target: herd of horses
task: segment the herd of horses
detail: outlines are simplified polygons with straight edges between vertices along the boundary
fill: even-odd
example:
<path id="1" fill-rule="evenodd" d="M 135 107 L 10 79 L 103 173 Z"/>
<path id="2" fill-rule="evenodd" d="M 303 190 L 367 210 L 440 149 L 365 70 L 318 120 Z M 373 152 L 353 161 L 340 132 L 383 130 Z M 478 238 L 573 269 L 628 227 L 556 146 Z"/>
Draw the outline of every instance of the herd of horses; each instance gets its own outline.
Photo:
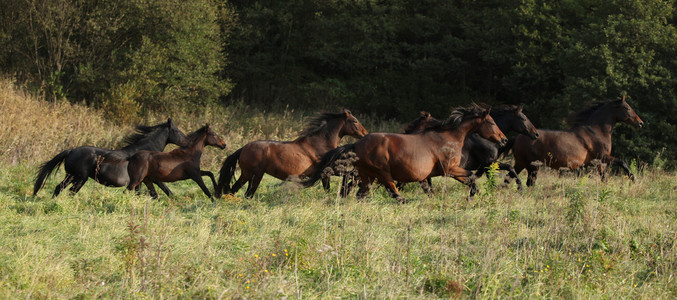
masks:
<path id="1" fill-rule="evenodd" d="M 602 176 L 607 165 L 619 165 L 634 182 L 634 176 L 625 162 L 611 155 L 611 137 L 615 123 L 622 122 L 641 128 L 644 123 L 623 98 L 616 100 L 598 103 L 573 115 L 568 122 L 573 126 L 567 130 L 552 130 L 536 129 L 523 112 L 521 106 L 503 105 L 492 108 L 485 105 L 471 105 L 454 109 L 449 117 L 443 120 L 436 119 L 426 112 L 409 124 L 403 133 L 369 133 L 352 113 L 345 109 L 339 113 L 324 113 L 310 120 L 298 138 L 292 141 L 277 141 L 263 140 L 250 142 L 226 158 L 220 170 L 218 183 L 212 172 L 200 169 L 200 159 L 206 145 L 226 149 L 226 144 L 208 124 L 186 136 L 171 120 L 154 126 L 137 126 L 137 132 L 124 140 L 126 146 L 119 150 L 112 150 L 86 146 L 65 150 L 40 166 L 34 186 L 34 197 L 44 185 L 47 178 L 63 164 L 67 176 L 54 188 L 53 197 L 58 195 L 69 186 L 71 193 L 77 193 L 90 178 L 103 185 L 138 191 L 141 183 L 146 185 L 152 198 L 157 198 L 156 185 L 168 196 L 174 195 L 164 183 L 190 179 L 196 182 L 207 196 L 212 198 L 212 194 L 201 177 L 207 176 L 211 179 L 216 197 L 226 194 L 234 194 L 248 182 L 245 196 L 250 197 L 254 195 L 265 173 L 282 180 L 295 181 L 308 188 L 321 180 L 325 189 L 329 189 L 330 176 L 342 160 L 352 166 L 351 171 L 337 173 L 344 177 L 340 193 L 345 197 L 356 183 L 359 187 L 356 198 L 361 199 L 367 195 L 375 181 L 384 186 L 390 196 L 401 202 L 407 201 L 398 193 L 402 183 L 419 182 L 426 193 L 432 193 L 431 178 L 437 176 L 452 177 L 470 188 L 469 199 L 478 191 L 475 182 L 502 154 L 512 150 L 515 166 L 501 163 L 499 169 L 507 171 L 505 184 L 514 179 L 519 190 L 523 188 L 518 175 L 525 168 L 528 173 L 527 186 L 534 186 L 540 164 L 556 169 L 566 168 L 575 170 L 585 166 L 594 165 Z M 339 147 L 341 138 L 347 135 L 357 138 L 357 142 Z M 168 143 L 180 146 L 169 152 L 162 152 Z M 517 137 L 509 140 L 504 133 L 517 132 Z M 238 164 L 241 176 L 232 184 Z"/>

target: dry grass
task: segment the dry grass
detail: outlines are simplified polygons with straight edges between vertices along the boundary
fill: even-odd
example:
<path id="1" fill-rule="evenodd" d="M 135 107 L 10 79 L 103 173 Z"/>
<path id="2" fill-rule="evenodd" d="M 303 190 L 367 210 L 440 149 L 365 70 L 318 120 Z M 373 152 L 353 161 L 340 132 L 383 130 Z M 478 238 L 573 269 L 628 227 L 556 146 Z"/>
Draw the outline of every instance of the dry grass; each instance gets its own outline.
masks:
<path id="1" fill-rule="evenodd" d="M 169 184 L 178 196 L 157 201 L 89 182 L 77 196 L 63 195 L 52 200 L 46 192 L 35 199 L 30 196 L 33 174 L 38 163 L 62 149 L 88 143 L 113 146 L 131 127 L 106 123 L 97 111 L 71 104 L 39 102 L 6 82 L 0 88 L 1 117 L 21 125 L 0 124 L 1 161 L 16 162 L 0 166 L 0 298 L 330 298 L 648 298 L 677 298 L 675 275 L 677 265 L 677 207 L 675 200 L 677 173 L 645 169 L 637 171 L 637 183 L 616 175 L 603 184 L 596 175 L 562 176 L 551 170 L 541 171 L 536 187 L 518 193 L 513 188 L 480 192 L 471 203 L 466 201 L 467 188 L 450 179 L 435 179 L 436 195 L 425 196 L 417 185 L 407 185 L 402 194 L 413 201 L 400 206 L 378 187 L 361 203 L 353 197 L 344 200 L 336 198 L 336 190 L 326 193 L 317 188 L 298 190 L 266 176 L 253 200 L 230 195 L 211 203 L 191 181 Z M 301 127 L 306 114 L 289 110 L 279 114 L 261 113 L 242 105 L 194 115 L 173 116 L 181 128 L 197 128 L 208 121 L 231 143 L 226 151 L 211 151 L 206 168 L 215 171 L 224 156 L 250 140 L 261 138 L 290 139 Z M 151 116 L 146 123 L 164 121 L 168 116 Z M 50 187 L 58 183 L 63 171 L 46 183 Z M 85 121 L 81 114 L 93 115 L 97 121 Z M 398 125 L 385 123 L 389 130 L 398 130 Z M 17 110 L 17 104 L 31 107 Z M 89 131 L 75 124 L 87 124 Z M 34 117 L 31 112 L 50 117 Z M 11 140 L 14 131 L 22 133 Z"/>

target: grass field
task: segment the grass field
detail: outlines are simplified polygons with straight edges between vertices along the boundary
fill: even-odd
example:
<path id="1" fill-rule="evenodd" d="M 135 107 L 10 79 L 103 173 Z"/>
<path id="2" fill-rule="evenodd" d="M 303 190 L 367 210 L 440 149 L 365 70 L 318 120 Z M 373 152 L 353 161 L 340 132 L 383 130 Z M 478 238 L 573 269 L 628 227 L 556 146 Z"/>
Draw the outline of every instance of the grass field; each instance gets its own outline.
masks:
<path id="1" fill-rule="evenodd" d="M 478 181 L 482 192 L 469 202 L 465 198 L 469 190 L 451 179 L 434 179 L 435 195 L 427 196 L 413 183 L 402 192 L 411 202 L 401 205 L 387 196 L 383 188 L 376 188 L 364 202 L 336 197 L 336 180 L 329 194 L 317 187 L 302 190 L 266 176 L 254 199 L 243 199 L 241 193 L 210 202 L 193 182 L 169 184 L 177 197 L 157 200 L 88 182 L 80 193 L 51 198 L 51 190 L 63 176 L 63 170 L 51 178 L 36 198 L 31 197 L 34 173 L 40 163 L 66 147 L 89 144 L 113 147 L 132 128 L 106 122 L 96 110 L 64 103 L 50 104 L 39 101 L 5 81 L 0 83 L 0 206 L 0 298 L 282 298 L 286 297 L 321 298 L 449 298 L 677 298 L 676 270 L 677 266 L 677 207 L 675 200 L 677 173 L 647 167 L 638 169 L 635 184 L 625 177 L 611 176 L 608 182 L 600 182 L 598 176 L 589 174 L 577 177 L 548 170 L 541 172 L 536 187 L 517 192 L 514 185 L 504 189 L 491 189 L 485 178 Z M 205 154 L 204 167 L 216 172 L 222 159 L 249 140 L 261 138 L 289 139 L 299 130 L 308 114 L 286 110 L 279 114 L 257 112 L 243 105 L 201 115 L 175 116 L 180 128 L 197 129 L 203 121 L 212 123 L 230 145 L 225 151 L 211 149 Z M 371 131 L 400 130 L 397 124 L 366 119 L 365 126 Z M 155 116 L 146 121 L 150 123 L 166 120 L 166 116 Z"/>

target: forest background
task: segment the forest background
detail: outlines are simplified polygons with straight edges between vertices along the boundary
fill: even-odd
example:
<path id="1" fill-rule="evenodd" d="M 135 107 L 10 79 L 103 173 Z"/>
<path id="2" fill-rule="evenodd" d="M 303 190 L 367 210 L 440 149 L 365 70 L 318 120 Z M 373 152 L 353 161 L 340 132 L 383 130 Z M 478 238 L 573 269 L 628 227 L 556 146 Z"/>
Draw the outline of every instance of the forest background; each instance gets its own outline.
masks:
<path id="1" fill-rule="evenodd" d="M 218 105 L 246 104 L 264 110 L 292 108 L 308 110 L 332 110 L 342 107 L 377 118 L 406 122 L 424 109 L 443 119 L 452 107 L 475 101 L 493 104 L 523 104 L 527 115 L 538 128 L 566 129 L 566 116 L 593 103 L 625 95 L 647 125 L 640 132 L 621 124 L 614 135 L 614 155 L 650 163 L 677 156 L 677 97 L 677 36 L 675 12 L 676 1 L 642 0 L 606 1 L 584 0 L 541 1 L 537 0 L 509 0 L 461 1 L 437 0 L 344 1 L 296 0 L 289 1 L 147 0 L 97 1 L 77 0 L 0 0 L 0 71 L 50 101 L 70 101 L 104 109 L 108 118 L 120 123 L 137 123 L 150 112 L 194 112 Z M 676 167 L 675 160 L 667 160 L 667 167 Z"/>

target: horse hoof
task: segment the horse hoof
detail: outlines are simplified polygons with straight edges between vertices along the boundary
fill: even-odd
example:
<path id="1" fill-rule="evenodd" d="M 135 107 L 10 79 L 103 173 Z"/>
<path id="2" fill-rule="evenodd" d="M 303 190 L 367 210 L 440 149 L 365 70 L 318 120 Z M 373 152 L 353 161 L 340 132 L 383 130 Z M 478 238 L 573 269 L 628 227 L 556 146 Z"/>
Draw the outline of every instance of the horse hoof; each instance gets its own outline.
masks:
<path id="1" fill-rule="evenodd" d="M 632 174 L 629 175 L 629 176 L 632 182 L 635 182 L 635 176 Z"/>
<path id="2" fill-rule="evenodd" d="M 409 202 L 408 200 L 407 200 L 403 197 L 397 197 L 396 200 L 401 204 L 405 204 Z"/>

